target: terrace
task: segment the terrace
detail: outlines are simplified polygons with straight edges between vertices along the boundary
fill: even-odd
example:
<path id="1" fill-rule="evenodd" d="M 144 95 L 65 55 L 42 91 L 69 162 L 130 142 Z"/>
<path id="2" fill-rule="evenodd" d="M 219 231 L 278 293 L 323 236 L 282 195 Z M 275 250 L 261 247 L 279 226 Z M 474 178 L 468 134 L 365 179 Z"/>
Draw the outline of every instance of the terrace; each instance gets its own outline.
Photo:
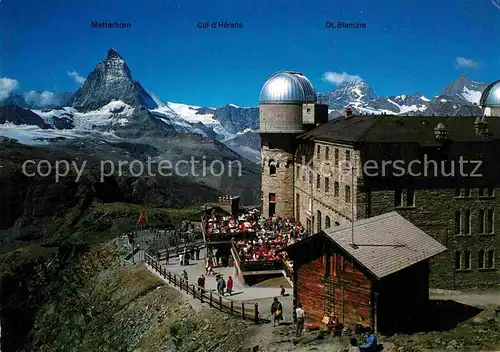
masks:
<path id="1" fill-rule="evenodd" d="M 277 253 L 283 248 L 305 237 L 304 229 L 301 224 L 290 219 L 272 218 L 264 219 L 258 210 L 254 209 L 246 212 L 240 216 L 230 215 L 206 214 L 203 219 L 203 227 L 206 244 L 230 244 L 232 256 L 241 275 L 274 274 L 283 274 L 291 278 L 293 265 L 284 252 Z"/>

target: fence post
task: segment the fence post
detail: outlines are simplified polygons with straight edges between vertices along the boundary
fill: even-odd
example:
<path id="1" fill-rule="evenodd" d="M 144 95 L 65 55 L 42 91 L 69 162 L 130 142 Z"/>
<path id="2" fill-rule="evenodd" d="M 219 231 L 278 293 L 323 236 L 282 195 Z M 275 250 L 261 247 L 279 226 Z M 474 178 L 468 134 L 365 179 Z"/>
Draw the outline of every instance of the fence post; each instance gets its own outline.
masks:
<path id="1" fill-rule="evenodd" d="M 210 307 L 213 307 L 213 300 L 212 302 L 213 297 L 213 293 L 214 292 L 210 291 Z"/>
<path id="2" fill-rule="evenodd" d="M 200 299 L 201 303 L 203 303 L 204 289 L 202 288 L 200 288 Z"/>
<path id="3" fill-rule="evenodd" d="M 196 288 L 194 284 L 192 285 L 193 297 L 196 298 Z"/>
<path id="4" fill-rule="evenodd" d="M 186 293 L 190 294 L 189 293 L 189 283 L 187 279 L 186 281 Z"/>
<path id="5" fill-rule="evenodd" d="M 222 312 L 222 296 L 219 295 L 219 308 Z"/>
<path id="6" fill-rule="evenodd" d="M 245 319 L 245 306 L 243 301 L 242 304 L 242 318 Z"/>
<path id="7" fill-rule="evenodd" d="M 254 307 L 255 315 L 255 323 L 258 324 L 259 322 L 259 316 L 258 303 L 255 303 Z"/>

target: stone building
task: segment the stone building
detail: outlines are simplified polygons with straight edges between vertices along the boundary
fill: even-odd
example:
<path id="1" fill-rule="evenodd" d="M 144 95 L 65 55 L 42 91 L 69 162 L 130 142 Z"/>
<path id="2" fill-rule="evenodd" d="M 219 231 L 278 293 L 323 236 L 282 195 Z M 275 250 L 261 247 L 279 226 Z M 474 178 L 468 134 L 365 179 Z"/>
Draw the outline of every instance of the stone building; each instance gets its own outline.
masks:
<path id="1" fill-rule="evenodd" d="M 357 220 L 395 211 L 447 247 L 448 251 L 432 259 L 430 263 L 430 286 L 437 288 L 453 289 L 500 286 L 500 234 L 496 234 L 500 229 L 500 163 L 500 80 L 492 84 L 484 91 L 480 103 L 484 109 L 484 116 L 446 117 L 432 116 L 356 115 L 347 107 L 344 116 L 327 122 L 328 109 L 315 103 L 314 88 L 304 76 L 293 72 L 284 72 L 272 76 L 262 88 L 260 99 L 262 150 L 262 206 L 264 214 L 295 218 L 301 221 L 311 233 Z"/>

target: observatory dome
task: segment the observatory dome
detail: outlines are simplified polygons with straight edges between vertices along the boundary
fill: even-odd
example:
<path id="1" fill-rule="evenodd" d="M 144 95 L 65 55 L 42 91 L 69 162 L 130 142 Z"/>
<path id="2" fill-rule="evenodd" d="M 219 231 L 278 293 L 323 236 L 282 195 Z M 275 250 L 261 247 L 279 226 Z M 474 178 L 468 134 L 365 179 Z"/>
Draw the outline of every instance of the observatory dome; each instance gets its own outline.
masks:
<path id="1" fill-rule="evenodd" d="M 293 104 L 316 103 L 317 99 L 315 91 L 310 81 L 305 76 L 300 73 L 291 71 L 282 71 L 274 74 L 266 81 L 261 90 L 259 99 L 261 104 Z"/>
<path id="2" fill-rule="evenodd" d="M 500 80 L 498 80 L 487 87 L 482 94 L 480 101 L 480 106 L 485 107 L 500 107 Z"/>

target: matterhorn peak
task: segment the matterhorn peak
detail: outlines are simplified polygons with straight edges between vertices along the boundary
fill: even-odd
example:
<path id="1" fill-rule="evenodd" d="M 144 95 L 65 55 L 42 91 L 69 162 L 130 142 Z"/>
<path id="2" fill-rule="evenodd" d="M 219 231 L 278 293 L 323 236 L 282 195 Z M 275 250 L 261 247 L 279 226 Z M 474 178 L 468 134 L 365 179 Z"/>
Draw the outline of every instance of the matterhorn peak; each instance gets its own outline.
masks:
<path id="1" fill-rule="evenodd" d="M 82 111 L 88 111 L 97 109 L 106 105 L 112 101 L 119 100 L 133 107 L 145 107 L 149 109 L 157 108 L 158 106 L 151 97 L 138 82 L 133 80 L 131 72 L 128 66 L 121 56 L 114 48 L 110 48 L 106 59 L 98 64 L 86 79 L 84 85 L 73 95 L 73 107 Z"/>
<path id="2" fill-rule="evenodd" d="M 107 55 L 107 59 L 114 58 L 118 58 L 123 60 L 123 59 L 118 52 L 114 48 L 110 48 L 108 51 Z"/>

